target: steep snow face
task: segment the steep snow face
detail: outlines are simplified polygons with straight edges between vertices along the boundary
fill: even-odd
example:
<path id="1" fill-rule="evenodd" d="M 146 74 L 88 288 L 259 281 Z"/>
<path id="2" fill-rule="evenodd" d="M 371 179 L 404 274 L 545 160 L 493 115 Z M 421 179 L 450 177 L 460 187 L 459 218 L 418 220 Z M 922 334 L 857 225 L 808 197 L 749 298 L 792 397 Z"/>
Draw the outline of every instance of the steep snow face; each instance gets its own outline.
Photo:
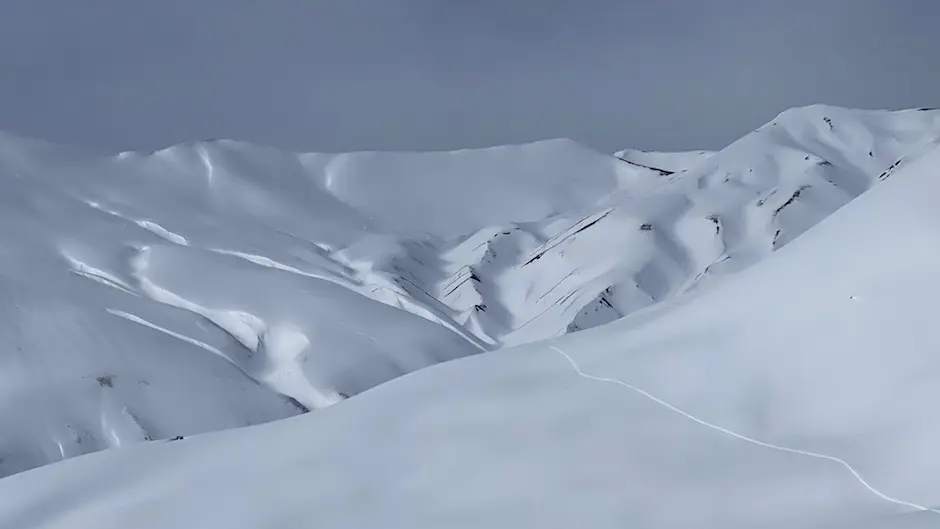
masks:
<path id="1" fill-rule="evenodd" d="M 480 279 L 471 284 L 490 313 L 501 321 L 484 327 L 493 341 L 503 344 L 524 343 L 611 322 L 637 310 L 674 297 L 749 266 L 778 249 L 894 171 L 909 155 L 915 155 L 940 137 L 940 111 L 866 112 L 816 105 L 785 112 L 770 123 L 719 152 L 663 153 L 624 151 L 617 154 L 635 174 L 620 190 L 600 200 L 596 207 L 573 210 L 540 222 L 511 227 L 509 234 L 489 229 L 487 243 L 507 246 L 507 240 L 517 241 L 510 251 L 489 248 L 489 254 L 469 265 Z M 488 271 L 495 254 L 504 260 L 493 273 Z M 469 239 L 475 249 L 483 236 L 480 232 Z M 467 305 L 451 304 L 465 310 Z"/>
<path id="2" fill-rule="evenodd" d="M 101 156 L 4 135 L 0 139 L 0 283 L 8 294 L 0 300 L 0 332 L 9 346 L 0 351 L 0 431 L 11 433 L 0 436 L 0 476 L 88 452 L 129 443 L 260 423 L 324 407 L 416 369 L 507 345 L 527 343 L 601 325 L 673 299 L 754 264 L 905 164 L 940 136 L 940 112 L 866 112 L 820 106 L 791 110 L 722 151 L 682 153 L 623 152 L 606 156 L 566 140 L 453 152 L 298 154 L 228 140 L 176 146 L 157 152 Z"/>
<path id="3" fill-rule="evenodd" d="M 669 300 L 611 324 L 546 343 L 530 344 L 435 366 L 382 385 L 335 406 L 302 417 L 174 442 L 146 443 L 74 459 L 0 480 L 0 526 L 21 528 L 132 527 L 143 529 L 194 527 L 236 529 L 266 527 L 500 528 L 535 529 L 565 527 L 673 529 L 677 527 L 803 529 L 929 529 L 940 523 L 939 512 L 918 509 L 940 507 L 940 417 L 935 406 L 940 397 L 939 327 L 931 319 L 940 291 L 940 211 L 935 207 L 940 188 L 940 146 L 907 156 L 883 185 L 865 194 L 769 258 L 713 287 Z M 567 353 L 586 374 L 630 384 L 635 389 L 579 376 L 553 346 Z"/>

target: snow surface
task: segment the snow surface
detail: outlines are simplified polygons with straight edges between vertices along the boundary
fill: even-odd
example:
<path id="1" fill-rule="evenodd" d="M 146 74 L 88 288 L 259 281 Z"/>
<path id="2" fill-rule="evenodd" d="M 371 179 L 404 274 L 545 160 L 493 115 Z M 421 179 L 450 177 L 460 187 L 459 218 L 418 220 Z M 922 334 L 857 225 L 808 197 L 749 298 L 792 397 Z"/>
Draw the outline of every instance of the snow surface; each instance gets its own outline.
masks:
<path id="1" fill-rule="evenodd" d="M 937 270 L 940 112 L 874 112 L 817 106 L 791 110 L 721 151 L 668 154 L 626 150 L 609 157 L 564 140 L 450 153 L 295 154 L 228 141 L 176 146 L 156 153 L 101 157 L 7 136 L 0 141 L 0 280 L 3 286 L 0 363 L 0 527 L 230 528 L 286 527 L 509 527 L 923 528 L 940 526 L 940 514 L 915 508 L 940 506 L 940 429 L 934 403 L 940 396 L 940 330 L 931 320 Z M 618 380 L 630 388 L 580 376 L 561 350 L 588 376 Z"/>

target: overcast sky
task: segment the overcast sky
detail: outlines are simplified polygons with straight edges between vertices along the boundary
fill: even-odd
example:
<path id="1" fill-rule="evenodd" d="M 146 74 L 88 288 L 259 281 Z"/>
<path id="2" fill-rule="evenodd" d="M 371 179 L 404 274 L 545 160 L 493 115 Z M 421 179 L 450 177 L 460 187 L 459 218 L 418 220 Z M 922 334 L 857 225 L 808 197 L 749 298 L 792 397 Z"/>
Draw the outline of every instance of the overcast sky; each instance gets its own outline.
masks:
<path id="1" fill-rule="evenodd" d="M 818 102 L 872 108 L 940 106 L 940 2 L 927 0 L 121 0 L 0 0 L 0 129 L 17 134 L 113 150 L 158 148 L 191 139 L 231 138 L 308 151 L 376 149 L 445 149 L 520 142 L 551 137 L 573 137 L 605 151 L 627 146 L 651 149 L 720 148 L 788 107 Z"/>

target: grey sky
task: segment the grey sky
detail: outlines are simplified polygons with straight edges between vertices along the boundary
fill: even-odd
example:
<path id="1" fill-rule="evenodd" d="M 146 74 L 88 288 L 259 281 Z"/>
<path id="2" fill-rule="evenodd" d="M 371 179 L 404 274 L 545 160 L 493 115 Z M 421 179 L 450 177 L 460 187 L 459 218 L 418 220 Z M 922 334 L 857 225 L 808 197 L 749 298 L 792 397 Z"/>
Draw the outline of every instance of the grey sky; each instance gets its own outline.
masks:
<path id="1" fill-rule="evenodd" d="M 2 0 L 0 12 L 0 129 L 18 134 L 107 149 L 152 149 L 188 140 L 226 137 L 303 150 L 440 149 L 481 146 L 567 136 L 607 151 L 626 146 L 654 149 L 719 148 L 788 107 L 817 102 L 872 108 L 940 106 L 940 3 L 926 0 L 50 0 Z"/>

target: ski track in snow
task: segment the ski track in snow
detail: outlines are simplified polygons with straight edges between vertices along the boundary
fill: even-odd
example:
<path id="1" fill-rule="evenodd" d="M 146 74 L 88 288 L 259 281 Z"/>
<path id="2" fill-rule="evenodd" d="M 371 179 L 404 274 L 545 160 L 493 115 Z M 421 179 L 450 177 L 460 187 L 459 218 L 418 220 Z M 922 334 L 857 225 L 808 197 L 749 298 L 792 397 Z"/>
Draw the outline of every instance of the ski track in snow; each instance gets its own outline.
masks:
<path id="1" fill-rule="evenodd" d="M 556 346 L 549 347 L 564 357 L 578 376 L 596 382 L 612 384 L 626 388 L 645 397 L 653 402 L 705 427 L 726 435 L 754 445 L 773 450 L 836 463 L 845 468 L 853 477 L 857 481 L 871 493 L 881 499 L 890 503 L 914 509 L 918 511 L 940 514 L 940 509 L 931 508 L 893 497 L 884 493 L 872 485 L 848 462 L 838 457 L 783 446 L 755 439 L 701 419 L 671 404 L 640 388 L 618 379 L 597 376 L 584 372 L 573 358 Z"/>

